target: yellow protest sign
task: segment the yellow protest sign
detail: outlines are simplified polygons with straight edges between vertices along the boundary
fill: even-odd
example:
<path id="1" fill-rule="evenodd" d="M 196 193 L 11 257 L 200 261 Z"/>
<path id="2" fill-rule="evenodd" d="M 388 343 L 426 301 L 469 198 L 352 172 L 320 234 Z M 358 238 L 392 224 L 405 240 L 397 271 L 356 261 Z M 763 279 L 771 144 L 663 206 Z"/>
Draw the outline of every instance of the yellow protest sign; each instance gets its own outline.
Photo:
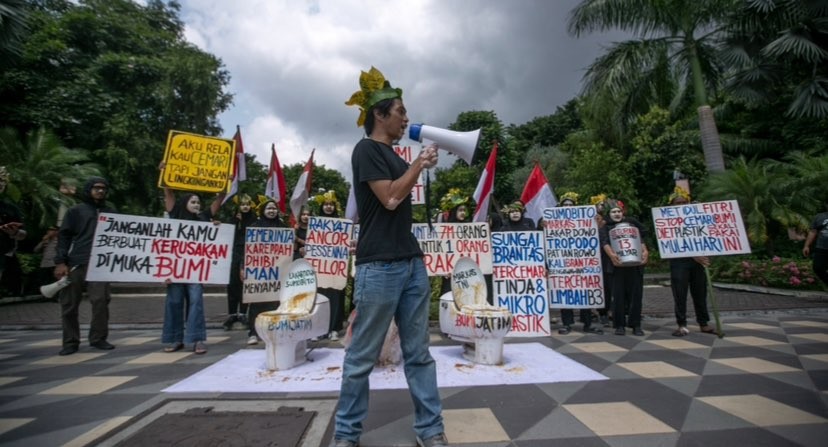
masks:
<path id="1" fill-rule="evenodd" d="M 231 139 L 224 139 L 193 134 L 179 131 L 171 130 L 168 137 L 164 158 L 165 165 L 159 178 L 158 187 L 167 187 L 172 189 L 202 192 L 210 192 L 217 193 L 228 189 L 234 161 L 235 147 L 235 141 Z"/>

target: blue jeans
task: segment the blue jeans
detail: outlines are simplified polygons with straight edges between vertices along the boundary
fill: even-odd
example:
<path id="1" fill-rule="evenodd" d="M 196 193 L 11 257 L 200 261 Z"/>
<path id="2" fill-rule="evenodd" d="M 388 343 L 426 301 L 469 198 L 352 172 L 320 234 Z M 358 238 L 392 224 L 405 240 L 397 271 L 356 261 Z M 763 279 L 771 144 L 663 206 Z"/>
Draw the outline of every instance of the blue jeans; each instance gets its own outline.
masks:
<path id="1" fill-rule="evenodd" d="M 379 355 L 392 318 L 398 326 L 404 363 L 404 371 L 415 408 L 414 432 L 421 438 L 425 439 L 444 432 L 441 403 L 436 380 L 436 364 L 429 351 L 429 306 L 431 290 L 423 261 L 420 257 L 407 260 L 390 262 L 381 261 L 358 265 L 356 271 L 354 298 L 356 317 L 352 325 L 352 342 L 345 354 L 342 382 L 335 423 L 335 438 L 357 442 L 362 432 L 362 422 L 367 415 L 369 398 L 369 376 Z"/>
<path id="2" fill-rule="evenodd" d="M 162 334 L 162 343 L 166 344 L 183 342 L 188 344 L 206 340 L 206 327 L 203 300 L 203 286 L 199 284 L 181 284 L 175 283 L 167 285 L 167 291 L 165 303 L 165 310 Z M 186 336 L 185 338 L 184 309 L 185 297 L 189 297 L 189 306 L 186 324 Z"/>

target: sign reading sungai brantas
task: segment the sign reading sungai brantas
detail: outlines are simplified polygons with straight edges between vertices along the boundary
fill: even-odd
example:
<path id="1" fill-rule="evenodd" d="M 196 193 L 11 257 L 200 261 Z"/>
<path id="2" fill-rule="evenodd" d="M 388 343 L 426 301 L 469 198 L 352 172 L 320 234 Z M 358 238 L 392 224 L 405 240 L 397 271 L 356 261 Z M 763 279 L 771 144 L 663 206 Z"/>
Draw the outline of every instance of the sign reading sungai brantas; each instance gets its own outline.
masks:
<path id="1" fill-rule="evenodd" d="M 170 130 L 164 156 L 164 167 L 159 178 L 158 186 L 179 190 L 216 193 L 228 190 L 235 157 L 235 141 L 231 139 L 224 139 L 193 134 L 179 131 Z"/>

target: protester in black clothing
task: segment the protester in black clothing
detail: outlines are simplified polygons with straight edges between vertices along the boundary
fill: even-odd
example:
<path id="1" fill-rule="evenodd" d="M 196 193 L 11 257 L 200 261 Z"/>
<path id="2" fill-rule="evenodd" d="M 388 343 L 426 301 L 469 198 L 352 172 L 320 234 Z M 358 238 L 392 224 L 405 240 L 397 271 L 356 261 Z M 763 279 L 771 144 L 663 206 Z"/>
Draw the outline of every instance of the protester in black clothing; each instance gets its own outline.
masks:
<path id="1" fill-rule="evenodd" d="M 472 205 L 469 196 L 462 194 L 459 188 L 451 188 L 444 196 L 441 200 L 440 205 L 441 209 L 445 214 L 445 222 L 450 223 L 464 223 L 468 222 L 469 210 Z M 440 296 L 451 291 L 451 276 L 445 276 L 442 278 Z"/>
<path id="2" fill-rule="evenodd" d="M 613 298 L 613 324 L 616 335 L 625 335 L 626 326 L 632 327 L 634 336 L 644 336 L 641 326 L 641 316 L 643 293 L 643 280 L 644 266 L 648 260 L 648 251 L 644 241 L 646 237 L 645 227 L 637 220 L 624 215 L 624 206 L 621 201 L 609 200 L 607 207 L 606 225 L 600 229 L 600 245 L 611 261 L 614 267 L 612 294 Z M 641 251 L 641 262 L 636 265 L 623 265 L 619 256 L 612 248 L 609 235 L 611 230 L 622 223 L 631 225 L 638 229 Z M 630 303 L 628 320 L 625 311 L 626 302 Z"/>
<path id="3" fill-rule="evenodd" d="M 248 194 L 239 194 L 232 198 L 236 207 L 234 215 L 230 220 L 230 224 L 234 225 L 234 241 L 231 262 L 230 276 L 227 288 L 228 316 L 222 325 L 227 330 L 231 330 L 234 323 L 238 321 L 244 324 L 248 324 L 247 317 L 247 304 L 243 302 L 243 294 L 242 271 L 244 259 L 245 239 L 245 234 L 247 227 L 256 221 L 255 202 Z"/>
<path id="4" fill-rule="evenodd" d="M 260 217 L 249 227 L 280 228 L 288 228 L 280 216 L 279 207 L 278 203 L 272 199 L 267 199 L 259 205 L 259 210 Z M 279 307 L 280 301 L 269 301 L 267 302 L 258 302 L 250 303 L 248 308 L 249 316 L 248 345 L 256 345 L 261 338 L 257 332 L 255 323 L 258 315 L 264 312 L 275 310 Z"/>
<path id="5" fill-rule="evenodd" d="M 300 211 L 300 215 L 295 227 L 295 232 L 293 260 L 295 260 L 304 257 L 305 251 L 305 240 L 307 236 L 307 232 L 310 215 L 310 210 L 305 206 L 303 206 Z"/>
<path id="6" fill-rule="evenodd" d="M 501 212 L 507 217 L 498 231 L 534 231 L 538 229 L 535 224 L 531 219 L 524 217 L 525 209 L 525 205 L 519 200 L 517 200 L 502 209 Z"/>
<path id="7" fill-rule="evenodd" d="M 816 215 L 812 223 L 803 248 L 802 252 L 805 257 L 813 256 L 813 268 L 814 272 L 823 282 L 828 287 L 828 212 L 824 212 Z M 828 210 L 828 202 L 825 203 L 826 210 Z M 810 249 L 813 244 L 813 250 Z"/>
<path id="8" fill-rule="evenodd" d="M 100 349 L 109 350 L 115 347 L 107 341 L 109 316 L 108 305 L 111 299 L 110 286 L 108 282 L 94 282 L 85 280 L 99 214 L 103 212 L 115 213 L 115 209 L 108 206 L 106 201 L 109 185 L 106 179 L 99 177 L 92 177 L 87 180 L 82 193 L 82 202 L 69 209 L 66 213 L 58 234 L 58 243 L 56 252 L 54 276 L 57 280 L 67 276 L 71 283 L 60 292 L 59 299 L 63 332 L 62 349 L 58 355 L 69 355 L 78 351 L 80 340 L 80 330 L 78 312 L 85 288 L 92 310 L 92 315 L 88 337 L 90 346 Z"/>

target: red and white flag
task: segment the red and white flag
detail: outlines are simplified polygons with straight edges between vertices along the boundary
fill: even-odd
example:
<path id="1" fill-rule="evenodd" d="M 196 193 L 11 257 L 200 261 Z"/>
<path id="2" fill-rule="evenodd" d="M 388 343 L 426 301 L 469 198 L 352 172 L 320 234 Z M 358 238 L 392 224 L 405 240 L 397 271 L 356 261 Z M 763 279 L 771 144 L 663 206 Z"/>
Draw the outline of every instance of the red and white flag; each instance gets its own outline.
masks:
<path id="1" fill-rule="evenodd" d="M 355 197 L 354 187 L 352 184 L 350 187 L 345 213 L 345 218 L 350 220 L 355 223 L 358 223 L 359 218 L 358 214 L 358 210 Z"/>
<path id="2" fill-rule="evenodd" d="M 233 137 L 235 141 L 235 160 L 233 170 L 233 179 L 229 190 L 222 203 L 223 204 L 233 196 L 238 193 L 240 182 L 246 180 L 246 163 L 244 153 L 243 144 L 240 132 L 240 128 L 237 124 L 236 132 Z"/>
<path id="3" fill-rule="evenodd" d="M 306 164 L 299 178 L 291 196 L 290 203 L 293 219 L 297 222 L 302 208 L 307 202 L 310 194 L 312 181 L 313 159 L 315 149 L 313 149 L 309 159 Z"/>
<path id="4" fill-rule="evenodd" d="M 275 144 L 272 144 L 271 151 L 271 157 L 265 189 L 265 195 L 275 200 L 278 204 L 280 210 L 283 215 L 286 211 L 286 184 L 282 169 L 275 151 Z"/>
<path id="5" fill-rule="evenodd" d="M 473 194 L 473 199 L 477 205 L 472 220 L 474 222 L 486 222 L 488 217 L 488 213 L 490 205 L 490 201 L 494 185 L 495 171 L 497 152 L 498 147 L 497 142 L 495 142 L 487 163 L 480 180 Z"/>
<path id="6" fill-rule="evenodd" d="M 530 218 L 535 225 L 542 216 L 544 209 L 557 206 L 557 200 L 550 186 L 540 165 L 536 162 L 534 167 L 528 178 L 521 195 L 521 200 L 526 206 L 524 217 Z"/>

